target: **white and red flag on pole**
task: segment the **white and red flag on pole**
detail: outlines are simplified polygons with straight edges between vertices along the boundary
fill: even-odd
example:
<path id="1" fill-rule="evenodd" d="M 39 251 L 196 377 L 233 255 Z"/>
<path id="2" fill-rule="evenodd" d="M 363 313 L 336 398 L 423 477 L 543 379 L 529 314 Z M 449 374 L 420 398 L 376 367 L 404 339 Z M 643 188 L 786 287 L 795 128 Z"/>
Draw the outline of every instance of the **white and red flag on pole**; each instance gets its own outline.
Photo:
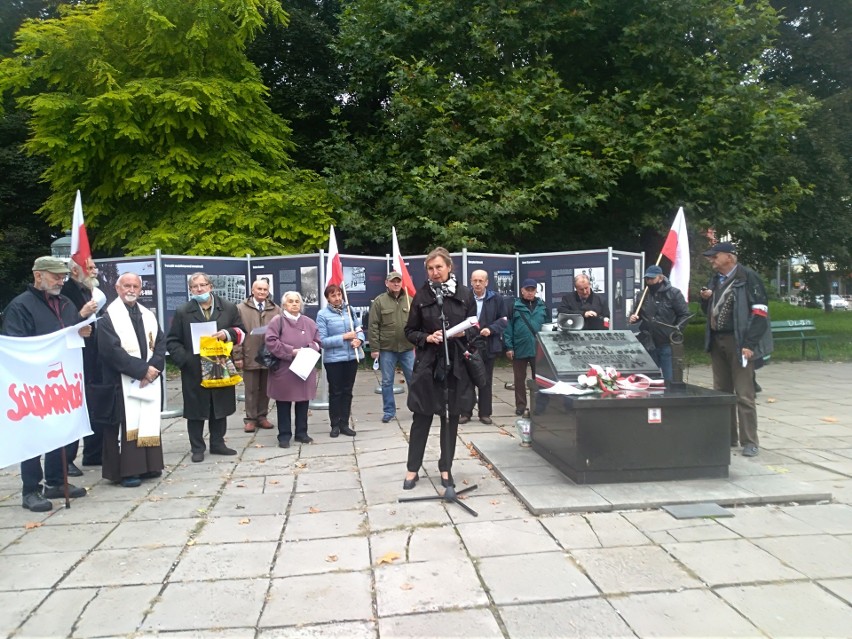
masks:
<path id="1" fill-rule="evenodd" d="M 395 227 L 392 227 L 392 270 L 399 272 L 402 276 L 402 280 L 403 288 L 411 298 L 416 294 L 416 288 L 406 266 L 405 262 L 402 257 L 400 251 Z"/>
<path id="2" fill-rule="evenodd" d="M 689 244 L 683 207 L 680 207 L 678 211 L 673 224 L 662 249 L 661 253 L 671 261 L 672 265 L 669 278 L 671 285 L 680 290 L 687 302 L 688 296 L 690 276 L 690 259 Z"/>
<path id="3" fill-rule="evenodd" d="M 79 190 L 77 190 L 72 222 L 71 249 L 71 259 L 79 265 L 85 274 L 88 262 L 91 258 L 91 250 L 84 221 L 81 194 Z"/>
<path id="4" fill-rule="evenodd" d="M 333 225 L 330 228 L 329 246 L 326 265 L 326 271 L 325 275 L 326 279 L 324 288 L 331 284 L 342 286 L 344 281 L 343 270 Z"/>

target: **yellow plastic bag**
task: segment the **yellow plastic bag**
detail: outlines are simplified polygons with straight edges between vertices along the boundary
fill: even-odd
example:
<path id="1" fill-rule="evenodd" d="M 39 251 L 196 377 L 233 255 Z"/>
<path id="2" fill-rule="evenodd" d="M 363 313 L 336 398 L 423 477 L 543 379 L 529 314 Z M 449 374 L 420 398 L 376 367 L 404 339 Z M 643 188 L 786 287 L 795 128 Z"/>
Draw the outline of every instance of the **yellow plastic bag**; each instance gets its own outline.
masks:
<path id="1" fill-rule="evenodd" d="M 233 348 L 233 342 L 223 342 L 211 336 L 201 336 L 200 341 L 201 373 L 202 377 L 201 385 L 206 388 L 214 388 L 235 386 L 242 381 L 230 356 Z"/>

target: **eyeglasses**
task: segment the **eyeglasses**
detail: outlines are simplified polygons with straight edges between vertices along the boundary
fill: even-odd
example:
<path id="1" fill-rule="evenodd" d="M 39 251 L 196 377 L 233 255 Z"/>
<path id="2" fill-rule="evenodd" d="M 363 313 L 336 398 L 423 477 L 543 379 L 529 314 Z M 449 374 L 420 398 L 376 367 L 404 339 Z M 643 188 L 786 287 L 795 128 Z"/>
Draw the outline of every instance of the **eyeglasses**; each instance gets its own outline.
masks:
<path id="1" fill-rule="evenodd" d="M 206 288 L 210 286 L 211 286 L 209 282 L 200 282 L 202 283 L 197 283 L 193 284 L 190 286 L 190 290 L 194 290 Z"/>

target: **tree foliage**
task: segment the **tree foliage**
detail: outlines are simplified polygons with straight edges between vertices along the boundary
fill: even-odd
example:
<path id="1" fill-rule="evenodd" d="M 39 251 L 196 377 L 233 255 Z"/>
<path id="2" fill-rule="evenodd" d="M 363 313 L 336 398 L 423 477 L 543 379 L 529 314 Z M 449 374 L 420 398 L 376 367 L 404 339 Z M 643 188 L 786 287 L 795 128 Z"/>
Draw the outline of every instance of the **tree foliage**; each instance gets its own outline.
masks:
<path id="1" fill-rule="evenodd" d="M 642 231 L 667 229 L 678 205 L 687 207 L 689 220 L 696 226 L 763 236 L 802 192 L 793 172 L 769 174 L 770 162 L 782 156 L 804 113 L 805 101 L 797 91 L 769 87 L 759 82 L 760 56 L 770 46 L 778 19 L 766 1 L 692 0 L 601 0 L 591 3 L 580 0 L 361 0 L 345 5 L 337 48 L 351 78 L 337 131 L 327 153 L 331 183 L 342 204 L 341 228 L 366 247 L 386 242 L 388 225 L 396 224 L 407 250 L 422 250 L 439 242 L 455 249 L 549 250 L 607 245 L 638 249 Z"/>
<path id="2" fill-rule="evenodd" d="M 245 53 L 246 43 L 261 31 L 267 19 L 281 25 L 288 19 L 277 0 L 114 0 L 63 7 L 59 19 L 30 21 L 18 31 L 15 55 L 0 62 L 0 89 L 18 94 L 18 105 L 31 113 L 32 134 L 25 147 L 31 154 L 49 159 L 49 167 L 43 174 L 53 190 L 42 211 L 53 225 L 69 223 L 75 190 L 83 191 L 86 219 L 95 247 L 138 253 L 163 252 L 216 255 L 289 253 L 313 250 L 325 241 L 332 206 L 319 175 L 296 167 L 291 158 L 291 132 L 286 122 L 268 109 L 266 88 Z"/>

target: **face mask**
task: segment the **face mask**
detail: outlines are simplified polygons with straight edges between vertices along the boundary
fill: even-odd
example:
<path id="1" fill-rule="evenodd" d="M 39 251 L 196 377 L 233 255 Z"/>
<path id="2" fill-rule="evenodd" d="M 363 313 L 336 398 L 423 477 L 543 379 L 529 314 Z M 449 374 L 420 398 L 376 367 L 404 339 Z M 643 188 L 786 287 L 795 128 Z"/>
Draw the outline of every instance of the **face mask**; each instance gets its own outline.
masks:
<path id="1" fill-rule="evenodd" d="M 210 298 L 210 291 L 200 294 L 194 294 L 191 299 L 199 303 L 207 302 Z"/>

